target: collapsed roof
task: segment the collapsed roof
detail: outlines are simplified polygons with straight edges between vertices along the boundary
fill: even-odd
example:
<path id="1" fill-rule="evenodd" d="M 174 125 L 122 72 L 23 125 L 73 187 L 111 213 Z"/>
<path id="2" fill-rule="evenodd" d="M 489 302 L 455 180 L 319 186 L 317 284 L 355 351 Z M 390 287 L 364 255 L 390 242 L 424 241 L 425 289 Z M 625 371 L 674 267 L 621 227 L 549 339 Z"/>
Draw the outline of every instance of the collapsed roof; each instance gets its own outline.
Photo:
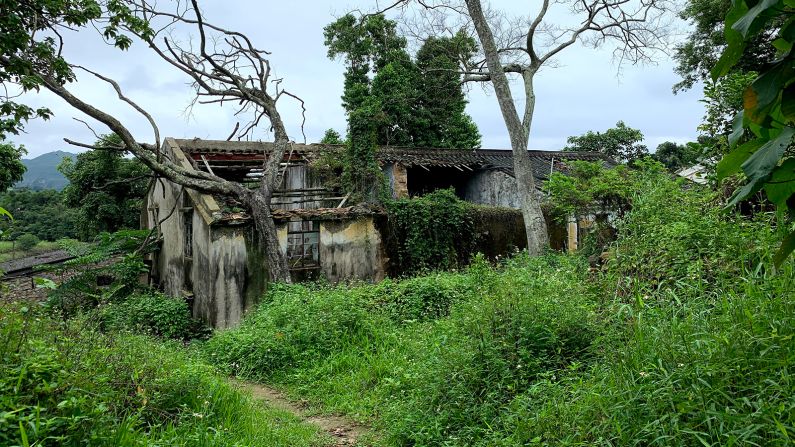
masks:
<path id="1" fill-rule="evenodd" d="M 175 139 L 175 143 L 186 155 L 196 169 L 208 171 L 230 180 L 243 181 L 256 178 L 261 175 L 262 164 L 266 157 L 273 149 L 273 142 L 246 142 L 191 139 Z M 464 172 L 480 170 L 499 170 L 514 177 L 512 152 L 508 150 L 480 149 L 472 150 L 429 148 L 410 148 L 387 146 L 377 148 L 376 157 L 379 163 L 383 165 L 398 163 L 407 168 L 416 167 L 428 169 L 435 167 L 455 168 Z M 572 160 L 601 161 L 611 167 L 616 163 L 602 153 L 556 151 L 528 150 L 535 177 L 540 181 L 546 180 L 551 172 L 566 172 L 566 161 Z M 312 144 L 302 144 L 294 143 L 283 161 L 288 164 L 308 163 L 319 158 L 324 153 L 343 152 L 344 146 L 338 145 Z"/>

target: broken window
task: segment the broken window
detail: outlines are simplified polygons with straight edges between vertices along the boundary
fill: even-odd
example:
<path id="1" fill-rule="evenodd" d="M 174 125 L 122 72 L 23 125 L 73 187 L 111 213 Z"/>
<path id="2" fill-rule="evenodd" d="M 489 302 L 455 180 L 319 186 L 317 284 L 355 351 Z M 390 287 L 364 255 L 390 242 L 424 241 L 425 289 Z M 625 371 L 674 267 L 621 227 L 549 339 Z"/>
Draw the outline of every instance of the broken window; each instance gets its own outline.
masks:
<path id="1" fill-rule="evenodd" d="M 288 222 L 287 249 L 287 259 L 290 270 L 309 270 L 320 268 L 319 257 L 319 223 L 315 221 L 301 220 L 297 220 Z"/>
<path id="2" fill-rule="evenodd" d="M 184 239 L 184 256 L 188 258 L 192 257 L 193 233 L 193 208 L 187 208 L 183 210 Z"/>

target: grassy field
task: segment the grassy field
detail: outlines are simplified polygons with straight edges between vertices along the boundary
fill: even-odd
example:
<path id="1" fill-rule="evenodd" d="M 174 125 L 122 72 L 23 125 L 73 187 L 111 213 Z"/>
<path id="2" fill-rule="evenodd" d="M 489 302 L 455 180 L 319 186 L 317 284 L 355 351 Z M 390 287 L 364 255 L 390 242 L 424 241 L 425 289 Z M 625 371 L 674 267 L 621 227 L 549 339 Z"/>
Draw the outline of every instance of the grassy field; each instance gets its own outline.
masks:
<path id="1" fill-rule="evenodd" d="M 753 220 L 725 215 L 711 194 L 682 188 L 662 177 L 642 186 L 631 213 L 619 223 L 620 236 L 604 269 L 594 273 L 580 256 L 518 257 L 495 267 L 478 260 L 465 272 L 432 274 L 406 280 L 354 286 L 297 285 L 272 289 L 261 306 L 238 328 L 217 333 L 204 347 L 207 358 L 228 373 L 279 385 L 297 398 L 307 399 L 321 411 L 342 413 L 374 425 L 384 446 L 513 446 L 536 445 L 577 446 L 668 446 L 791 445 L 795 434 L 795 384 L 790 373 L 795 362 L 795 275 L 791 261 L 777 270 L 770 261 L 779 239 L 771 228 L 771 216 L 762 215 Z"/>
<path id="2" fill-rule="evenodd" d="M 795 271 L 792 260 L 777 268 L 770 260 L 780 241 L 774 215 L 736 216 L 722 211 L 720 201 L 707 191 L 682 187 L 663 174 L 638 185 L 631 212 L 618 222 L 619 239 L 607 249 L 605 265 L 593 269 L 583 255 L 516 256 L 493 266 L 478 256 L 464 271 L 431 273 L 373 284 L 321 284 L 272 285 L 257 309 L 237 328 L 214 333 L 208 340 L 185 345 L 184 340 L 207 333 L 192 324 L 186 302 L 146 290 L 91 306 L 64 323 L 42 310 L 10 305 L 0 308 L 0 445 L 89 445 L 312 446 L 332 442 L 293 415 L 261 406 L 230 386 L 225 376 L 232 375 L 273 385 L 308 406 L 304 413 L 338 413 L 372 427 L 375 432 L 366 445 L 395 446 L 786 446 L 795 438 L 795 312 Z"/>
<path id="3" fill-rule="evenodd" d="M 255 446 L 327 446 L 332 440 L 318 434 L 318 428 L 303 423 L 290 413 L 266 407 L 238 391 L 206 364 L 190 355 L 180 343 L 167 343 L 148 337 L 126 333 L 102 333 L 89 318 L 78 318 L 65 323 L 50 318 L 43 310 L 7 304 L 0 308 L 0 446 L 58 446 Z"/>

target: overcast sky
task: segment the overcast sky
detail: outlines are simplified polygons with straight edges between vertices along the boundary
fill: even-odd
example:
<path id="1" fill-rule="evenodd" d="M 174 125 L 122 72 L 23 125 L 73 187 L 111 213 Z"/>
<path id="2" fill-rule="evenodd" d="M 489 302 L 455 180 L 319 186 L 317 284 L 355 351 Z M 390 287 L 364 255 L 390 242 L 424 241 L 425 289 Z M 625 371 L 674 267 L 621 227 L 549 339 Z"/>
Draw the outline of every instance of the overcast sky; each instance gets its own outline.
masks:
<path id="1" fill-rule="evenodd" d="M 622 120 L 628 125 L 641 130 L 650 149 L 667 140 L 681 142 L 694 141 L 703 112 L 700 86 L 675 96 L 670 88 L 678 81 L 671 60 L 661 54 L 656 65 L 622 67 L 621 76 L 611 58 L 611 49 L 595 50 L 577 45 L 564 51 L 558 59 L 559 67 L 544 70 L 536 80 L 537 103 L 530 143 L 532 149 L 560 150 L 569 136 L 581 134 L 589 130 L 602 131 Z M 343 62 L 327 59 L 322 34 L 323 27 L 350 9 L 373 9 L 374 2 L 318 0 L 306 1 L 207 0 L 202 2 L 206 19 L 249 35 L 257 46 L 272 52 L 271 61 L 277 76 L 283 78 L 285 87 L 305 100 L 307 109 L 306 133 L 308 142 L 317 142 L 328 127 L 345 134 L 346 122 L 340 99 L 343 87 Z M 163 135 L 183 138 L 226 139 L 235 123 L 231 109 L 208 105 L 195 108 L 191 114 L 185 113 L 192 94 L 185 77 L 161 61 L 139 43 L 125 53 L 105 45 L 93 29 L 67 35 L 65 52 L 68 59 L 115 78 L 129 96 L 153 114 Z M 80 151 L 62 141 L 64 137 L 91 143 L 95 138 L 85 126 L 72 118 L 85 118 L 58 98 L 44 92 L 28 98 L 29 104 L 49 106 L 56 116 L 48 121 L 32 121 L 26 128 L 27 133 L 10 137 L 12 141 L 26 145 L 29 158 L 55 150 Z M 483 148 L 509 148 L 507 133 L 494 96 L 488 89 L 474 87 L 469 90 L 468 112 L 480 128 Z M 152 141 L 150 129 L 142 118 L 119 103 L 111 89 L 81 73 L 80 80 L 69 88 L 91 103 L 119 116 L 141 141 Z M 300 130 L 301 116 L 298 108 L 285 102 L 282 112 L 293 140 L 303 141 Z M 516 1 L 504 0 L 494 6 L 517 9 Z M 264 127 L 255 137 L 265 140 L 270 138 Z M 521 97 L 521 91 L 514 90 L 514 96 Z M 523 101 L 517 101 L 517 106 L 523 109 Z M 97 124 L 99 132 L 108 131 Z"/>

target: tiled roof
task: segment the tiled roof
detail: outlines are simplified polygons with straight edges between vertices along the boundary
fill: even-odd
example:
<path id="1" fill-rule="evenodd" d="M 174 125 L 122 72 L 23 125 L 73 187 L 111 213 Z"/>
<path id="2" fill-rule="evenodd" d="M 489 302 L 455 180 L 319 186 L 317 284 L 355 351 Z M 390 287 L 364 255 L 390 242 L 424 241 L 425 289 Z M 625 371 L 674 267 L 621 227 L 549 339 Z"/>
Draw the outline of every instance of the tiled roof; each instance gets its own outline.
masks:
<path id="1" fill-rule="evenodd" d="M 410 148 L 383 146 L 378 148 L 377 159 L 381 164 L 399 163 L 407 167 L 448 167 L 469 170 L 496 169 L 513 176 L 513 162 L 511 150 L 478 149 L 474 150 L 428 148 Z M 274 147 L 272 142 L 239 142 L 195 139 L 189 140 L 181 139 L 176 141 L 182 151 L 196 159 L 203 155 L 210 160 L 230 157 L 236 159 L 261 160 Z M 528 150 L 535 176 L 540 179 L 546 179 L 551 171 L 566 171 L 565 160 L 573 160 L 602 161 L 613 167 L 615 162 L 603 154 L 592 152 L 575 152 Z M 321 153 L 331 151 L 342 151 L 344 147 L 337 145 L 307 144 L 293 144 L 291 148 L 292 158 L 304 158 L 308 160 L 318 157 Z"/>
<path id="2" fill-rule="evenodd" d="M 43 265 L 57 263 L 65 261 L 75 257 L 63 250 L 58 250 L 45 253 L 13 260 L 2 263 L 0 263 L 0 275 L 4 274 L 8 277 L 13 277 L 28 271 L 38 266 Z"/>

